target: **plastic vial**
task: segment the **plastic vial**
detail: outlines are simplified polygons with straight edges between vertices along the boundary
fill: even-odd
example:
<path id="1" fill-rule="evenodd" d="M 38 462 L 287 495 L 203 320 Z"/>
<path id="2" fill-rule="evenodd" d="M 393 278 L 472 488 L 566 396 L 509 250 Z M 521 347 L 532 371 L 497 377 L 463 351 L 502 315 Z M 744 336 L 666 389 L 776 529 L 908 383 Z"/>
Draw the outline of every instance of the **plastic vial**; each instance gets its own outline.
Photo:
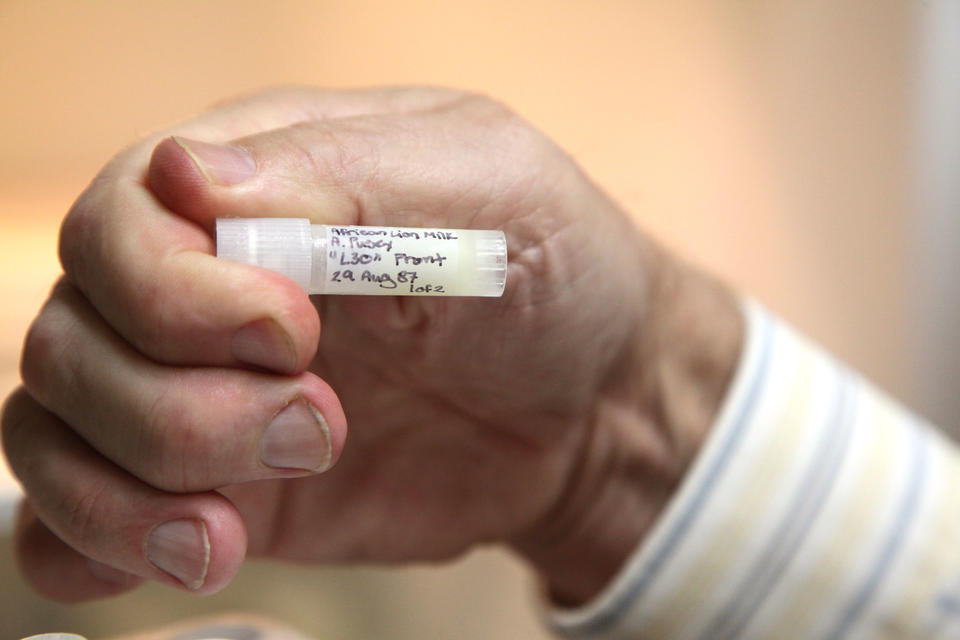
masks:
<path id="1" fill-rule="evenodd" d="M 290 278 L 310 294 L 471 296 L 499 297 L 504 291 L 507 263 L 506 241 L 503 231 L 361 226 L 312 225 L 308 219 L 283 218 L 221 218 L 216 223 L 217 256 L 226 259 L 267 268 Z"/>

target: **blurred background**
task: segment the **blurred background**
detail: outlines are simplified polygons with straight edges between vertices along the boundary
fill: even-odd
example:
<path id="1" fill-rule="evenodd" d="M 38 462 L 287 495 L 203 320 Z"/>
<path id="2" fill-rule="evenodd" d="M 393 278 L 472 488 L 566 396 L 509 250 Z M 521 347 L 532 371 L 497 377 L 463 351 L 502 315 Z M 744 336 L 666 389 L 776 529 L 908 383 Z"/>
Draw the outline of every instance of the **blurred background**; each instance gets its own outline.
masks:
<path id="1" fill-rule="evenodd" d="M 0 394 L 18 385 L 17 363 L 22 336 L 60 270 L 56 260 L 57 225 L 75 198 L 110 155 L 144 134 L 204 109 L 224 97 L 286 82 L 345 87 L 419 82 L 481 90 L 504 101 L 564 146 L 652 235 L 757 298 L 922 414 L 951 431 L 960 423 L 960 290 L 960 9 L 956 0 L 797 0 L 546 1 L 490 0 L 400 2 L 393 0 L 316 1 L 59 2 L 0 0 Z M 449 566 L 395 569 L 295 568 L 253 563 L 220 595 L 199 599 L 156 585 L 110 601 L 69 607 L 46 602 L 31 594 L 14 571 L 8 532 L 16 485 L 3 475 L 0 518 L 0 636 L 13 638 L 55 629 L 74 631 L 95 639 L 144 629 L 206 612 L 241 610 L 267 614 L 320 638 L 546 638 L 536 619 L 531 580 L 514 560 L 495 550 L 480 550 Z"/>

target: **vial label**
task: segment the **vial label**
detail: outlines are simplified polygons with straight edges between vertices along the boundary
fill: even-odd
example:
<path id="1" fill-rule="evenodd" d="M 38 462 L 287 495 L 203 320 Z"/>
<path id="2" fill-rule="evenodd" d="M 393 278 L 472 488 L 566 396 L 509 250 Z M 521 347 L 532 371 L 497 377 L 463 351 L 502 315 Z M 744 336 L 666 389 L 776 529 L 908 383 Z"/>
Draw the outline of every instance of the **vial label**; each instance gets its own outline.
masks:
<path id="1" fill-rule="evenodd" d="M 382 227 L 328 225 L 325 229 L 326 237 L 326 262 L 324 292 L 329 294 L 396 295 L 457 295 L 460 282 L 459 259 L 460 231 L 447 229 L 406 229 Z"/>

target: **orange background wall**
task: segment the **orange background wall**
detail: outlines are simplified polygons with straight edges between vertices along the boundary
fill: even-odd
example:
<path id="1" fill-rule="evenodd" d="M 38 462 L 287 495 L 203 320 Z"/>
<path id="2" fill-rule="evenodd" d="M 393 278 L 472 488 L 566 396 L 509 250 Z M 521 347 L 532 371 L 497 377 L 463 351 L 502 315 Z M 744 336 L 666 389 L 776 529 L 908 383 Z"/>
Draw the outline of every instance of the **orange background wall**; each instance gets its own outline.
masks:
<path id="1" fill-rule="evenodd" d="M 567 148 L 653 235 L 769 305 L 890 391 L 916 404 L 905 363 L 911 325 L 905 307 L 909 286 L 908 139 L 915 66 L 916 4 L 897 0 L 726 1 L 498 0 L 453 2 L 325 1 L 26 2 L 6 0 L 0 10 L 0 393 L 17 384 L 17 358 L 22 335 L 58 271 L 55 254 L 57 223 L 85 184 L 115 151 L 146 132 L 196 112 L 221 98 L 269 85 L 294 82 L 334 86 L 428 83 L 474 88 L 502 99 Z M 109 603 L 66 609 L 30 597 L 5 560 L 0 625 L 17 624 L 12 635 L 49 630 L 48 624 L 98 637 L 212 608 L 257 606 L 324 637 L 538 637 L 525 578 L 510 558 L 483 551 L 451 569 L 399 571 L 285 570 L 253 566 L 225 596 L 197 601 L 158 587 Z"/>

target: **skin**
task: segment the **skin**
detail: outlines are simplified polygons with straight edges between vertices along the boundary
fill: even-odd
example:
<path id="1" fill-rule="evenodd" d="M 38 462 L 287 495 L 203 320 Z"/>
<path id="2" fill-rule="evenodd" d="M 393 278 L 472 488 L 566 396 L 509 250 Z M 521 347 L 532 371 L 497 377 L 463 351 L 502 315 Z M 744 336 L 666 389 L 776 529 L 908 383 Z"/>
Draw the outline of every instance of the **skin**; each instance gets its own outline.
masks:
<path id="1" fill-rule="evenodd" d="M 224 105 L 122 151 L 97 176 L 66 217 L 60 234 L 63 275 L 27 335 L 22 360 L 23 385 L 5 403 L 2 417 L 4 452 L 27 494 L 15 537 L 21 569 L 37 590 L 56 599 L 72 601 L 113 595 L 150 578 L 199 593 L 213 593 L 228 584 L 247 554 L 304 562 L 445 561 L 482 542 L 507 545 L 534 567 L 558 603 L 579 603 L 598 593 L 655 521 L 702 443 L 737 362 L 743 328 L 735 297 L 726 289 L 663 251 L 555 145 L 499 103 L 480 96 L 442 89 L 402 88 L 357 91 L 275 90 Z M 214 259 L 213 222 L 223 216 L 309 217 L 316 223 L 504 229 L 510 258 L 506 293 L 500 299 L 306 296 L 294 283 L 268 271 Z M 327 420 L 332 467 L 320 473 L 268 466 L 258 459 L 259 441 L 271 419 L 292 402 L 310 402 Z M 202 581 L 185 584 L 150 561 L 146 539 L 158 524 L 179 520 L 202 523 L 210 543 Z M 194 140 L 222 144 L 249 157 L 252 176 L 206 166 Z M 245 326 L 258 342 L 256 362 L 238 358 L 233 336 Z"/>

